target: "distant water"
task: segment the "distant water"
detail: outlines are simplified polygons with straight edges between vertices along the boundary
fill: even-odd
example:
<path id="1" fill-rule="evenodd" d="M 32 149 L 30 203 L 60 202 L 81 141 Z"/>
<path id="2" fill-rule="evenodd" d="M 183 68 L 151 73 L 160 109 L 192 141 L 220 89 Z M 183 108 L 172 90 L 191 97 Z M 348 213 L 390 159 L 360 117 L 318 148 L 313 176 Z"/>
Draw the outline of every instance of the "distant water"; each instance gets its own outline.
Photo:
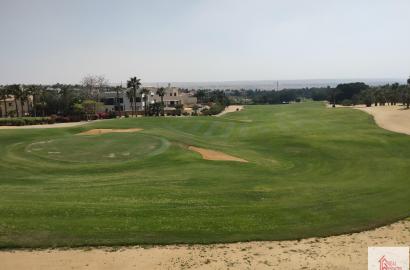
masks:
<path id="1" fill-rule="evenodd" d="M 329 86 L 334 87 L 341 83 L 358 82 L 363 82 L 371 86 L 376 86 L 394 83 L 396 82 L 404 84 L 406 80 L 404 79 L 396 79 L 391 79 L 322 79 L 300 80 L 266 80 L 244 81 L 232 81 L 210 82 L 171 82 L 171 86 L 192 89 L 253 89 L 272 90 L 292 89 L 318 87 L 325 87 Z M 143 86 L 165 86 L 169 83 L 160 82 L 162 83 L 147 83 Z"/>

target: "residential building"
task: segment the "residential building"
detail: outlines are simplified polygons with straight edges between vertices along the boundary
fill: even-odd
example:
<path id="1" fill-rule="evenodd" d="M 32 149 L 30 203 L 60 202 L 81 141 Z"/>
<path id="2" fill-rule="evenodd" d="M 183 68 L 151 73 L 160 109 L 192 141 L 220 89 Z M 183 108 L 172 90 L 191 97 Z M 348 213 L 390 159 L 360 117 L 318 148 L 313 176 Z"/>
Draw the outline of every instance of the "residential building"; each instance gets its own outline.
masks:
<path id="1" fill-rule="evenodd" d="M 164 105 L 164 109 L 165 113 L 170 114 L 175 110 L 175 105 L 182 104 L 185 111 L 189 111 L 197 103 L 197 99 L 189 93 L 185 93 L 178 88 L 169 86 L 165 88 L 165 94 L 163 98 Z M 128 97 L 126 88 L 122 90 L 105 92 L 101 95 L 100 101 L 104 103 L 103 110 L 107 112 L 115 110 L 128 113 L 132 112 L 133 102 Z M 157 93 L 158 87 L 143 87 L 149 91 L 147 99 L 147 104 L 145 104 L 143 95 L 141 93 L 142 89 L 137 89 L 136 105 L 136 109 L 137 113 L 141 114 L 144 112 L 144 108 L 150 104 L 159 103 L 161 102 L 161 97 Z"/>
<path id="2" fill-rule="evenodd" d="M 25 102 L 18 99 L 16 104 L 14 97 L 11 95 L 4 101 L 5 100 L 0 100 L 0 117 L 6 117 L 6 115 L 10 117 L 16 117 L 17 115 L 17 111 L 19 112 L 19 116 L 24 116 L 28 115 L 32 107 L 32 97 L 29 97 L 27 102 L 26 100 Z M 16 105 L 17 103 L 17 107 L 16 109 Z M 7 114 L 6 112 L 7 109 Z"/>

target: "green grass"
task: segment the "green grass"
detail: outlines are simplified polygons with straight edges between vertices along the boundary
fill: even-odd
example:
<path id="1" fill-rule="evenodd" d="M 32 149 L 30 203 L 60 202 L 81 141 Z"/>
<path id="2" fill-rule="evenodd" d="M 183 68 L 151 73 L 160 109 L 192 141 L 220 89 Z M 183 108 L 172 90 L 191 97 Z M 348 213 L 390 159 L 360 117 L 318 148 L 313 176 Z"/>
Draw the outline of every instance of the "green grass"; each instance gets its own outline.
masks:
<path id="1" fill-rule="evenodd" d="M 261 240 L 296 239 L 315 236 L 324 236 L 364 230 L 410 216 L 410 137 L 386 131 L 377 127 L 371 117 L 363 112 L 345 109 L 327 109 L 319 102 L 287 105 L 267 106 L 248 106 L 244 111 L 228 114 L 224 117 L 148 118 L 109 120 L 75 128 L 39 130 L 0 130 L 0 248 L 25 247 L 189 243 L 204 243 Z M 218 150 L 246 159 L 249 163 L 202 160 L 199 154 L 187 150 L 187 144 Z M 93 128 L 144 128 L 141 133 L 113 134 L 81 137 L 74 134 Z"/>

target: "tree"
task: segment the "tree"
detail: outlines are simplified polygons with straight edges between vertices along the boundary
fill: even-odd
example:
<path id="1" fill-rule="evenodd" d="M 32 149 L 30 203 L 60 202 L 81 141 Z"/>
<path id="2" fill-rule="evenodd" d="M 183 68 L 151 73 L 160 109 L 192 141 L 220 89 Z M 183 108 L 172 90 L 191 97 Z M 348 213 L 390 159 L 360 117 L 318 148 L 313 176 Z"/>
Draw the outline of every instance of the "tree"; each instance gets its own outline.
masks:
<path id="1" fill-rule="evenodd" d="M 18 118 L 20 115 L 18 107 L 18 103 L 17 101 L 22 97 L 23 93 L 22 89 L 20 85 L 14 84 L 15 85 L 10 85 L 8 86 L 8 90 L 10 95 L 13 95 L 15 104 L 16 114 Z"/>
<path id="2" fill-rule="evenodd" d="M 161 115 L 164 116 L 164 106 L 165 108 L 163 99 L 164 97 L 166 92 L 164 87 L 160 87 L 157 91 L 157 95 L 160 96 L 161 100 Z"/>
<path id="3" fill-rule="evenodd" d="M 338 93 L 339 92 L 337 88 L 330 88 L 330 86 L 327 87 L 327 88 L 330 94 L 330 100 L 332 103 L 332 107 L 335 108 L 336 106 L 336 97 Z"/>
<path id="4" fill-rule="evenodd" d="M 406 92 L 407 92 L 407 109 L 409 109 L 410 105 L 410 92 L 409 94 L 410 89 L 409 91 L 410 85 L 410 76 L 407 80 L 407 88 L 408 88 Z"/>
<path id="5" fill-rule="evenodd" d="M 361 98 L 364 104 L 366 104 L 367 107 L 371 107 L 372 104 L 374 100 L 374 95 L 372 91 L 370 90 L 372 89 L 367 89 L 361 92 Z"/>
<path id="6" fill-rule="evenodd" d="M 92 100 L 86 100 L 82 102 L 83 109 L 87 117 L 87 121 L 90 120 L 90 116 L 96 114 L 98 105 L 99 105 L 96 101 Z"/>
<path id="7" fill-rule="evenodd" d="M 192 108 L 194 112 L 194 115 L 198 115 L 198 111 L 200 107 L 196 104 L 192 107 Z"/>
<path id="8" fill-rule="evenodd" d="M 98 88 L 98 82 L 96 76 L 92 75 L 86 75 L 82 80 L 82 84 L 86 90 L 86 91 L 85 95 L 87 99 L 91 99 L 95 97 L 97 86 Z"/>
<path id="9" fill-rule="evenodd" d="M 38 114 L 38 110 L 39 108 L 43 110 L 43 117 L 44 115 L 45 103 L 44 98 L 45 88 L 41 85 L 29 85 L 26 90 L 28 93 L 28 94 L 32 96 L 32 114 L 36 117 Z"/>
<path id="10" fill-rule="evenodd" d="M 132 88 L 133 92 L 133 94 L 132 92 L 134 106 L 133 107 L 136 112 L 136 102 L 137 90 L 141 85 L 141 79 L 139 79 L 136 77 L 131 77 L 130 80 L 127 81 L 127 88 Z M 135 115 L 135 113 L 133 110 L 133 115 Z"/>
<path id="11" fill-rule="evenodd" d="M 178 104 L 175 105 L 176 113 L 176 115 L 180 116 L 182 114 L 183 108 L 183 104 L 178 103 Z"/>
<path id="12" fill-rule="evenodd" d="M 96 78 L 97 94 L 97 102 L 101 101 L 100 100 L 100 94 L 105 91 L 104 90 L 107 86 L 109 82 L 108 81 L 103 75 L 101 75 L 94 77 Z"/>
<path id="13" fill-rule="evenodd" d="M 134 100 L 136 97 L 135 98 L 133 89 L 130 89 L 126 91 L 126 95 L 128 100 L 130 100 L 131 107 L 132 113 L 133 116 L 134 114 Z"/>
<path id="14" fill-rule="evenodd" d="M 84 107 L 82 103 L 74 103 L 73 106 L 73 111 L 76 115 L 80 116 L 84 114 Z"/>
<path id="15" fill-rule="evenodd" d="M 150 92 L 147 88 L 143 88 L 141 91 L 141 96 L 144 101 L 144 115 L 147 115 L 148 105 L 147 107 L 148 101 L 148 96 L 150 93 Z"/>
<path id="16" fill-rule="evenodd" d="M 120 94 L 119 96 L 120 90 L 122 94 L 122 86 L 118 86 L 116 87 L 115 88 L 116 94 L 115 103 L 115 107 L 116 115 L 118 116 L 120 115 L 120 111 L 122 111 L 120 104 Z"/>
<path id="17" fill-rule="evenodd" d="M 354 83 L 340 84 L 335 88 L 338 90 L 338 94 L 336 96 L 336 103 L 338 103 L 346 99 L 351 100 L 354 95 L 359 94 L 360 94 L 360 92 L 369 88 L 369 86 L 364 83 L 360 82 L 359 82 Z"/>
<path id="18" fill-rule="evenodd" d="M 155 102 L 149 106 L 149 115 L 152 115 L 159 116 L 162 110 L 161 108 L 161 106 L 162 108 L 161 103 Z"/>
<path id="19" fill-rule="evenodd" d="M 29 110 L 29 103 L 30 91 L 27 89 L 23 88 L 23 85 L 21 88 L 20 102 L 21 108 L 21 112 L 23 117 L 25 116 L 24 105 L 27 104 L 28 112 Z"/>
<path id="20" fill-rule="evenodd" d="M 3 100 L 4 104 L 4 107 L 5 111 L 4 116 L 6 117 L 8 116 L 7 101 L 7 100 L 9 96 L 9 89 L 7 87 L 3 87 L 1 88 L 0 89 L 0 100 Z"/>

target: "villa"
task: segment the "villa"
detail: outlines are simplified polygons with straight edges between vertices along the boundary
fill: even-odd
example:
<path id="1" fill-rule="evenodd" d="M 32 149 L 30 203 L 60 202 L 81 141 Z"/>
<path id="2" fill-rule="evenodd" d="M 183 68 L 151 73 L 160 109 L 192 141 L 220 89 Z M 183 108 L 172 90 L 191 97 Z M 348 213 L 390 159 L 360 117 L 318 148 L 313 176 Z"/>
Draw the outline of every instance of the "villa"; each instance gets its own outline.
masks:
<path id="1" fill-rule="evenodd" d="M 166 114 L 172 114 L 176 110 L 175 106 L 180 104 L 183 105 L 184 111 L 189 112 L 191 111 L 193 106 L 197 104 L 197 98 L 190 93 L 183 92 L 179 87 L 171 87 L 169 83 L 165 89 L 165 93 L 163 100 L 165 106 L 164 110 Z M 128 98 L 126 89 L 122 90 L 105 92 L 101 95 L 100 102 L 104 103 L 103 110 L 104 112 L 115 111 L 115 110 L 128 113 L 132 112 L 133 100 Z M 136 110 L 138 114 L 142 114 L 144 110 L 145 106 L 148 104 L 161 103 L 161 97 L 157 93 L 158 87 L 145 87 L 143 88 L 150 90 L 147 98 L 147 104 L 143 101 L 141 93 L 142 88 L 137 90 L 136 105 Z"/>
<path id="2" fill-rule="evenodd" d="M 14 117 L 17 116 L 17 111 L 19 114 L 19 116 L 26 116 L 32 106 L 32 96 L 30 96 L 26 102 L 19 100 L 18 99 L 16 104 L 15 99 L 11 94 L 6 100 L 0 100 L 0 117 L 10 116 Z"/>

